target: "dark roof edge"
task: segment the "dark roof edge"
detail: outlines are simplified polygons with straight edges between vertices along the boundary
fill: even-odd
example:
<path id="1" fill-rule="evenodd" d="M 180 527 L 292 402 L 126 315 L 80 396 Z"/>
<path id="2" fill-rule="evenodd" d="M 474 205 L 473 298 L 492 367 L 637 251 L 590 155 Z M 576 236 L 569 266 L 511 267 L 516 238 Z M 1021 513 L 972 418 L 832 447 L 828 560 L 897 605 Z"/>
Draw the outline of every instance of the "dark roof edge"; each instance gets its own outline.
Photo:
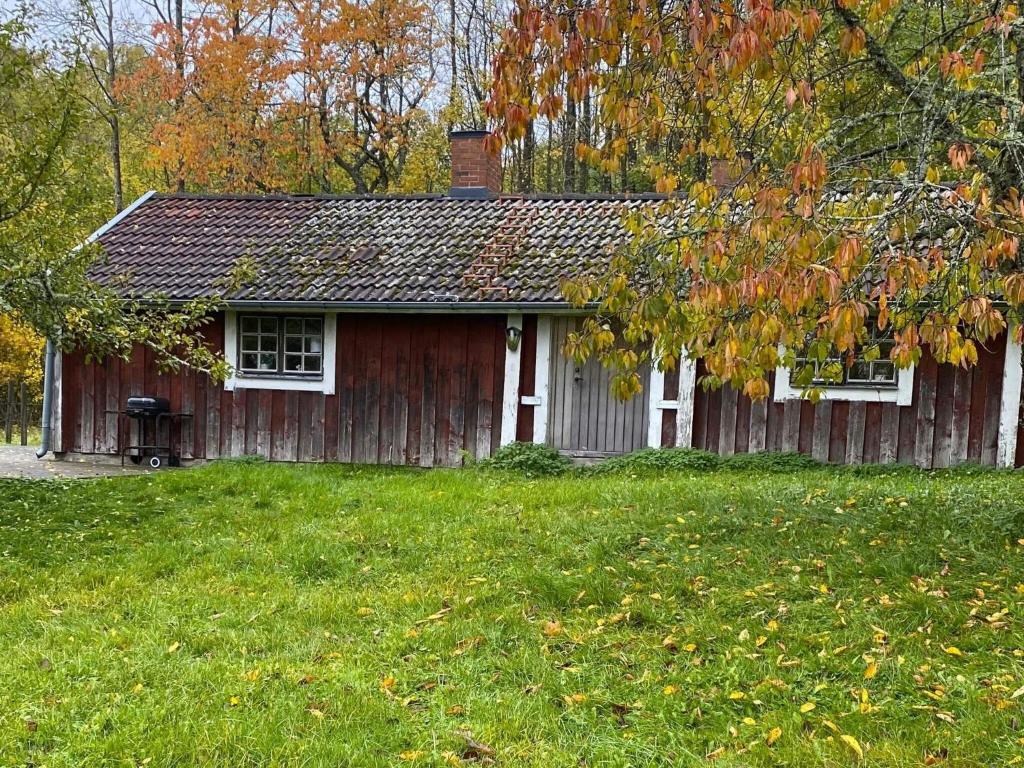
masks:
<path id="1" fill-rule="evenodd" d="M 432 313 L 464 313 L 529 312 L 551 314 L 572 314 L 587 313 L 597 308 L 596 304 L 578 307 L 567 302 L 493 301 L 437 301 L 421 302 L 379 301 L 279 301 L 257 300 L 229 300 L 224 302 L 229 310 L 247 309 L 280 311 L 293 309 L 331 311 L 354 313 L 359 312 Z M 171 300 L 170 305 L 183 305 L 187 300 Z"/>
<path id="2" fill-rule="evenodd" d="M 528 311 L 541 311 L 553 313 L 563 313 L 586 312 L 588 308 L 580 308 L 565 302 L 481 301 L 414 301 L 410 302 L 392 301 L 278 301 L 253 300 L 226 300 L 229 309 L 287 309 L 291 308 L 316 309 L 343 312 L 370 312 L 374 311 L 424 313 L 482 313 Z"/>
<path id="3" fill-rule="evenodd" d="M 450 200 L 467 201 L 467 198 L 442 193 L 376 194 L 290 194 L 286 193 L 258 194 L 182 193 L 152 193 L 152 199 L 248 201 L 294 201 L 373 200 Z M 683 196 L 649 192 L 627 193 L 561 193 L 503 194 L 499 196 L 481 199 L 469 199 L 470 202 L 484 202 L 526 200 L 541 201 L 604 201 L 615 202 L 638 201 L 660 201 L 683 198 Z"/>

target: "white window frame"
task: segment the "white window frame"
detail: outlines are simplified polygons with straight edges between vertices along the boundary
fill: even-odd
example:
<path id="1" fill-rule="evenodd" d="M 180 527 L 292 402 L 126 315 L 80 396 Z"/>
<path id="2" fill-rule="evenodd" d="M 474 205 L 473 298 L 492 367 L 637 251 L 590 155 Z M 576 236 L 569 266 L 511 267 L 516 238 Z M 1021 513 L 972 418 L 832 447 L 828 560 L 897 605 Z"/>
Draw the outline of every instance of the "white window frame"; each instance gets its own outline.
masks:
<path id="1" fill-rule="evenodd" d="M 806 387 L 794 386 L 791 381 L 792 371 L 787 367 L 781 366 L 776 369 L 774 392 L 774 402 L 803 399 L 805 391 L 814 389 L 821 393 L 821 400 L 834 401 L 894 403 L 901 406 L 908 406 L 912 403 L 915 366 L 897 370 L 897 386 L 843 385 L 810 385 Z"/>
<path id="2" fill-rule="evenodd" d="M 231 374 L 224 382 L 224 390 L 248 389 L 317 392 L 327 395 L 335 395 L 335 380 L 337 337 L 337 313 L 303 313 L 323 316 L 323 338 L 322 377 L 315 378 L 290 375 L 281 375 L 257 373 L 244 374 L 235 370 L 234 365 L 238 361 L 239 347 L 238 310 L 228 310 L 225 314 L 225 336 L 224 357 L 232 366 Z M 250 315 L 266 314 L 280 316 L 280 312 L 245 309 L 241 314 Z"/>

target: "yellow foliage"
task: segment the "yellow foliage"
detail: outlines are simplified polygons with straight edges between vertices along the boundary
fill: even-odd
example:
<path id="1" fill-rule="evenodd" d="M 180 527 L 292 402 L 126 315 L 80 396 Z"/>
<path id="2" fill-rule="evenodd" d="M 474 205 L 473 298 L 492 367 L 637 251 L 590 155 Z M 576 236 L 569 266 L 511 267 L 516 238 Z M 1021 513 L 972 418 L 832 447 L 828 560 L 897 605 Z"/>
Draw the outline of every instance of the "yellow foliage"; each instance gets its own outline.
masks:
<path id="1" fill-rule="evenodd" d="M 42 378 L 42 360 L 43 340 L 29 328 L 19 323 L 13 318 L 7 315 L 0 315 L 0 383 L 11 381 L 25 381 L 29 387 L 35 388 L 40 385 Z"/>

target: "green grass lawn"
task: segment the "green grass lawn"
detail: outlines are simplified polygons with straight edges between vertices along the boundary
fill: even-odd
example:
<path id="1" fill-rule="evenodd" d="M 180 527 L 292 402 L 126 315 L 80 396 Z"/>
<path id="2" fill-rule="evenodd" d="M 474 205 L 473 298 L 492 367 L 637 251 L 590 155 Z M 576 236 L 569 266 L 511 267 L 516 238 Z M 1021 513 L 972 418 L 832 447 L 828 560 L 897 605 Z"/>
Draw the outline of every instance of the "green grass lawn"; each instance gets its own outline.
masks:
<path id="1" fill-rule="evenodd" d="M 952 473 L 811 471 L 789 474 L 726 471 L 638 477 L 625 474 L 533 480 L 475 471 L 400 471 L 220 462 L 194 471 L 78 482 L 0 482 L 0 765 L 67 766 L 467 765 L 538 766 L 850 766 L 997 766 L 1024 762 L 1024 475 L 982 471 Z"/>

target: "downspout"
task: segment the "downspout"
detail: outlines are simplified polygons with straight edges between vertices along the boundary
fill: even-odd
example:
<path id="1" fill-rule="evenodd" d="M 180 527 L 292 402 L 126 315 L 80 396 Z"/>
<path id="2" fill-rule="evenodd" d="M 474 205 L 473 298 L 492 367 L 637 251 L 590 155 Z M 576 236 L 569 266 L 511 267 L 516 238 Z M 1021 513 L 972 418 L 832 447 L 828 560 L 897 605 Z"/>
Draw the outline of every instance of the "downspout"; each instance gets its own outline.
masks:
<path id="1" fill-rule="evenodd" d="M 41 444 L 35 455 L 39 460 L 44 457 L 51 451 L 52 422 L 52 404 L 54 380 L 54 365 L 56 349 L 52 339 L 47 339 L 44 356 L 44 371 L 42 417 L 41 422 Z"/>

